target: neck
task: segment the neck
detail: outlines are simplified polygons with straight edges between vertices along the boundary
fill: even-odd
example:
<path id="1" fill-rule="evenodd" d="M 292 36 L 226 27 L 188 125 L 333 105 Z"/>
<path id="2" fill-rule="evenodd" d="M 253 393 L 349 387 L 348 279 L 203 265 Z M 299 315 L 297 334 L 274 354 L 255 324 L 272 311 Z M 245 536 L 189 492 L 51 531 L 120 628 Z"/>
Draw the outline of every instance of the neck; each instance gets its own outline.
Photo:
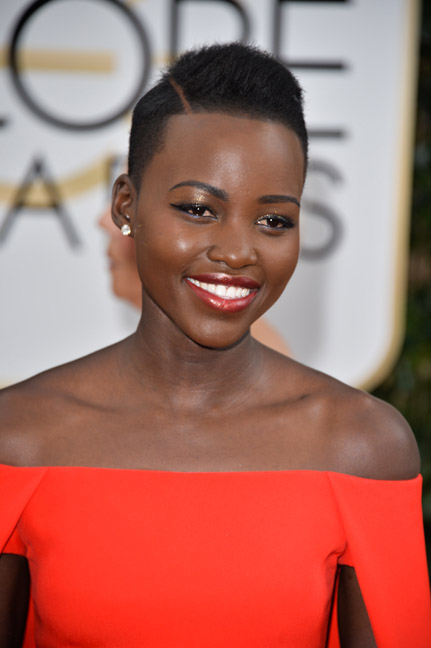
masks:
<path id="1" fill-rule="evenodd" d="M 179 406 L 198 410 L 221 405 L 228 400 L 232 406 L 236 399 L 242 400 L 245 394 L 255 390 L 263 376 L 263 349 L 251 336 L 249 331 L 234 345 L 221 349 L 203 347 L 189 338 L 162 313 L 160 317 L 155 319 L 143 315 L 137 329 L 136 333 L 129 338 L 124 348 L 124 360 L 136 391 L 148 394 L 176 410 Z"/>

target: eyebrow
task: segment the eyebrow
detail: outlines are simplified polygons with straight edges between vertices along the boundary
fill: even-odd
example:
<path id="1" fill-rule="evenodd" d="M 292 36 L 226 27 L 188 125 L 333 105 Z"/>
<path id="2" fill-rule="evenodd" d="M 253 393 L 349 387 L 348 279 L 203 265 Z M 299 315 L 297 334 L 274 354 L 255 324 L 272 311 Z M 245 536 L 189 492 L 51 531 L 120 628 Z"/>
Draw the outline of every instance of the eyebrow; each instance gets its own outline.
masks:
<path id="1" fill-rule="evenodd" d="M 258 200 L 258 204 L 270 204 L 282 202 L 288 202 L 293 203 L 300 207 L 300 203 L 294 196 L 288 195 L 277 195 L 267 195 L 261 196 Z"/>
<path id="2" fill-rule="evenodd" d="M 176 184 L 169 189 L 169 191 L 185 186 L 189 186 L 196 187 L 213 195 L 217 198 L 226 202 L 229 200 L 229 194 L 225 191 L 212 185 L 195 180 L 187 180 Z M 281 194 L 272 194 L 261 196 L 258 200 L 258 204 L 271 204 L 283 202 L 295 203 L 300 208 L 300 203 L 294 196 Z"/>
<path id="3" fill-rule="evenodd" d="M 196 187 L 213 195 L 220 200 L 227 201 L 229 197 L 228 193 L 223 190 L 206 183 L 201 182 L 196 180 L 186 180 L 175 185 L 168 190 L 171 191 L 177 188 L 185 186 L 189 186 Z"/>

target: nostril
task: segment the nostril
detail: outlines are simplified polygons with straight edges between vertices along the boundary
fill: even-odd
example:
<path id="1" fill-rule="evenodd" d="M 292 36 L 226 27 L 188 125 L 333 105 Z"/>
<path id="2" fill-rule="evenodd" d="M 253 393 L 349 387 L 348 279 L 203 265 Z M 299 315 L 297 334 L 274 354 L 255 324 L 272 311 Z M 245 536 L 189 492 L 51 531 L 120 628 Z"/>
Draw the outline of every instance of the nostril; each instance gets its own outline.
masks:
<path id="1" fill-rule="evenodd" d="M 246 241 L 245 238 L 236 235 L 231 237 L 229 241 L 225 241 L 212 245 L 208 250 L 208 258 L 212 261 L 223 263 L 227 266 L 235 269 L 256 263 L 257 259 L 257 254 L 255 248 Z"/>

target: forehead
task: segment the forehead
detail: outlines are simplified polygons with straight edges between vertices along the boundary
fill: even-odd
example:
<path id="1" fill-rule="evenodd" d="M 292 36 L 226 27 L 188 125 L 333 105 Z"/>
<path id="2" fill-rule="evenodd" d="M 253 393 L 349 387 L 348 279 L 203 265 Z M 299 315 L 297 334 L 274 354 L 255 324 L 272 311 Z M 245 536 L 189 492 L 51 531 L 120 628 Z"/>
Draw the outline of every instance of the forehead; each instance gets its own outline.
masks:
<path id="1" fill-rule="evenodd" d="M 184 115 L 175 115 L 168 119 L 162 149 L 156 153 L 144 172 L 142 180 L 143 184 L 151 183 L 152 188 L 165 182 L 174 184 L 188 178 L 192 178 L 214 183 L 223 186 L 227 183 L 250 188 L 250 184 L 270 182 L 275 185 L 288 184 L 290 188 L 300 195 L 302 191 L 304 171 L 304 157 L 300 140 L 293 131 L 281 123 L 246 117 L 233 116 L 220 113 L 191 113 Z"/>

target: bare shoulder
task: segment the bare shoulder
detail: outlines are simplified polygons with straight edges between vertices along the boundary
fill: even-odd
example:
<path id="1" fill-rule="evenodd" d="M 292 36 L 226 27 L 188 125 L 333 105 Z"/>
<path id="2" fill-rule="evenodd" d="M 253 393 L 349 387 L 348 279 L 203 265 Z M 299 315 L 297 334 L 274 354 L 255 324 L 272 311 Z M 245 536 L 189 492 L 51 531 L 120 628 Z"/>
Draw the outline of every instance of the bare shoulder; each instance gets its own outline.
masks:
<path id="1" fill-rule="evenodd" d="M 298 418 L 311 445 L 316 449 L 317 463 L 320 468 L 372 479 L 399 480 L 414 478 L 420 472 L 420 458 L 415 438 L 409 425 L 402 415 L 391 405 L 367 393 L 349 386 L 322 373 L 295 363 L 295 381 L 298 391 L 298 401 L 302 404 Z"/>
<path id="2" fill-rule="evenodd" d="M 35 392 L 30 385 L 30 381 L 26 381 L 3 389 L 0 392 L 0 463 L 11 465 L 26 465 L 26 459 L 29 455 L 29 442 L 34 441 L 37 436 L 33 419 L 35 414 L 37 399 Z M 29 435 L 32 429 L 33 434 Z"/>
<path id="3" fill-rule="evenodd" d="M 320 389 L 316 391 L 315 399 L 320 402 L 322 431 L 329 443 L 330 456 L 336 470 L 365 478 L 389 480 L 403 480 L 415 477 L 420 471 L 420 458 L 415 438 L 409 425 L 402 415 L 391 405 L 365 392 L 348 386 L 324 375 L 320 382 Z"/>
<path id="4" fill-rule="evenodd" d="M 0 390 L 0 463 L 11 465 L 42 465 L 46 459 L 46 450 L 53 441 L 74 425 L 85 412 L 103 400 L 99 391 L 104 389 L 103 375 L 107 373 L 106 366 L 110 361 L 110 348 L 46 371 L 24 381 Z M 97 376 L 103 377 L 98 381 Z"/>
<path id="5" fill-rule="evenodd" d="M 346 466 L 346 472 L 369 478 L 391 480 L 401 480 L 413 478 L 420 472 L 420 458 L 415 438 L 409 425 L 402 415 L 391 405 L 367 393 L 343 385 L 340 391 L 340 396 L 337 400 L 335 436 L 336 445 Z"/>

